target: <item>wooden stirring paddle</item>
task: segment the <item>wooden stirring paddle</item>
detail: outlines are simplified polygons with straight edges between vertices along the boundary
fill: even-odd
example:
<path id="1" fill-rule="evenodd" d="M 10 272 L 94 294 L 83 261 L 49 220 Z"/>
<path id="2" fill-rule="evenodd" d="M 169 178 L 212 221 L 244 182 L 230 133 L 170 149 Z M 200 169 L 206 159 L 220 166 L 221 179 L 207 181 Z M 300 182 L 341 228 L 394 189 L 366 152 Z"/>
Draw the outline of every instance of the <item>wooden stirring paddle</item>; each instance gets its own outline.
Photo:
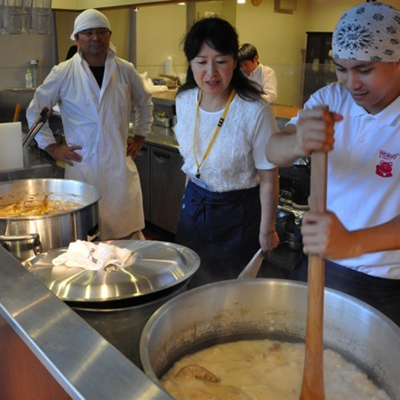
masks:
<path id="1" fill-rule="evenodd" d="M 308 266 L 308 299 L 307 324 L 304 369 L 300 400 L 325 400 L 323 366 L 323 321 L 324 299 L 325 267 L 325 260 L 317 256 L 310 256 Z M 327 163 L 328 155 L 324 152 L 313 152 L 311 156 L 311 174 L 310 197 L 310 210 L 323 213 L 326 209 L 327 177 Z"/>

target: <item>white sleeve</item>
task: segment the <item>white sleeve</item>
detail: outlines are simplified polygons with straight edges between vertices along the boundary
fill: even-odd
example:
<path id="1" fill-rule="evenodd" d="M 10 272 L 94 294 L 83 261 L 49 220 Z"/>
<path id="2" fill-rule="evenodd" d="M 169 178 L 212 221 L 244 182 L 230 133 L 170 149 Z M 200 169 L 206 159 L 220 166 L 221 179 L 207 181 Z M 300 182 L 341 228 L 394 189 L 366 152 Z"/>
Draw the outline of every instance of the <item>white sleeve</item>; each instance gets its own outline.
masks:
<path id="1" fill-rule="evenodd" d="M 275 103 L 277 98 L 277 80 L 275 72 L 270 68 L 266 69 L 264 69 L 262 75 L 262 88 L 263 90 L 266 94 L 262 96 L 264 100 L 271 104 Z"/>
<path id="2" fill-rule="evenodd" d="M 260 170 L 266 170 L 275 168 L 276 166 L 267 160 L 265 152 L 268 141 L 271 136 L 278 131 L 278 129 L 273 110 L 269 105 L 265 105 L 261 110 L 258 116 L 255 126 L 255 131 L 253 137 L 252 146 L 252 150 L 255 167 Z"/>
<path id="3" fill-rule="evenodd" d="M 303 108 L 304 110 L 308 110 L 314 107 L 315 106 L 319 106 L 327 104 L 326 94 L 329 87 L 328 86 L 320 89 L 316 92 L 310 96 L 310 97 L 304 105 Z M 300 110 L 295 117 L 291 118 L 289 122 L 284 125 L 294 124 L 292 125 L 297 125 L 299 118 Z"/>
<path id="4" fill-rule="evenodd" d="M 135 124 L 133 130 L 134 134 L 137 135 L 146 137 L 147 135 L 151 133 L 151 128 L 153 120 L 153 108 L 152 97 L 145 87 L 143 82 L 135 68 L 131 63 L 132 69 L 129 74 L 130 79 L 131 97 L 135 110 Z"/>
<path id="5" fill-rule="evenodd" d="M 34 96 L 26 112 L 29 127 L 31 127 L 33 123 L 44 107 L 51 109 L 57 104 L 59 100 L 60 78 L 57 72 L 57 67 L 53 67 L 49 75 L 47 76 L 42 85 L 39 86 L 35 92 Z M 44 149 L 51 144 L 56 143 L 54 136 L 49 126 L 48 122 L 46 122 L 38 133 L 35 138 L 38 144 L 39 148 Z"/>

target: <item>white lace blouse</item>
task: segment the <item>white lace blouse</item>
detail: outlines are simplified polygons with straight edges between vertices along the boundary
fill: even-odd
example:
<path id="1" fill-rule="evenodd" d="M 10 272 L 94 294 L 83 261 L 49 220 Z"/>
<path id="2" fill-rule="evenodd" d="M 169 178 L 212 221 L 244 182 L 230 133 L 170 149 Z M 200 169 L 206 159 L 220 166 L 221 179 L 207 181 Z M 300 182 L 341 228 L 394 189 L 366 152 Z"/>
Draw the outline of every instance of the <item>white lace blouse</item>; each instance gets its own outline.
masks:
<path id="1" fill-rule="evenodd" d="M 257 169 L 266 170 L 276 168 L 266 159 L 265 149 L 270 136 L 278 130 L 272 108 L 267 104 L 261 101 L 252 102 L 243 100 L 236 94 L 231 104 L 223 125 L 208 156 L 204 161 L 200 169 L 201 179 L 206 182 L 212 191 L 222 192 L 252 188 L 259 184 Z M 175 130 L 180 152 L 184 159 L 183 171 L 190 176 L 195 176 L 197 171 L 193 150 L 193 140 L 198 88 L 189 90 L 178 95 L 176 100 L 177 114 L 177 123 Z M 200 109 L 197 124 L 197 131 L 195 148 L 198 162 L 202 160 L 205 151 L 213 135 L 223 111 L 213 112 L 207 112 Z"/>

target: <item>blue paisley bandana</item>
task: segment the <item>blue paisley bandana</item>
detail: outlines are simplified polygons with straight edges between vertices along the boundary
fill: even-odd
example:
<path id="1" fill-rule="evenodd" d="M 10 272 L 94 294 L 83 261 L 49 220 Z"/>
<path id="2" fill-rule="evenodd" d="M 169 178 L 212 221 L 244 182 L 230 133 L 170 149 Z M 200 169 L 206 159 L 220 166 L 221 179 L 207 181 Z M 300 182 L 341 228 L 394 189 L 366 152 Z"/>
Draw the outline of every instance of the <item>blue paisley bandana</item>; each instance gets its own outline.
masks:
<path id="1" fill-rule="evenodd" d="M 356 60 L 363 61 L 386 62 L 400 62 L 400 11 L 390 6 L 380 2 L 373 2 L 371 3 L 363 3 L 353 7 L 344 13 L 342 15 L 334 30 L 332 44 L 333 58 Z"/>

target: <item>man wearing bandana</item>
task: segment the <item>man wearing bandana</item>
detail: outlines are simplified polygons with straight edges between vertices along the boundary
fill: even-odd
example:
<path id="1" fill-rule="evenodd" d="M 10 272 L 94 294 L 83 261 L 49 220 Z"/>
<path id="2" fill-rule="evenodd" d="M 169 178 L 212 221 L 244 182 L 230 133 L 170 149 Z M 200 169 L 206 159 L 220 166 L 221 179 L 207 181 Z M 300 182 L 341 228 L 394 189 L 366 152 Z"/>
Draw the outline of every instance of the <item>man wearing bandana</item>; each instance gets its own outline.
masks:
<path id="1" fill-rule="evenodd" d="M 359 4 L 351 8 L 342 15 L 335 28 L 332 41 L 333 58 L 339 83 L 334 83 L 316 92 L 306 103 L 303 110 L 285 126 L 284 130 L 272 136 L 267 147 L 267 159 L 278 166 L 286 166 L 303 156 L 310 155 L 312 151 L 329 151 L 328 162 L 328 176 L 327 211 L 324 215 L 309 211 L 304 218 L 302 230 L 305 253 L 326 257 L 326 286 L 339 290 L 365 301 L 385 314 L 400 326 L 400 56 L 400 11 L 381 2 Z M 307 259 L 293 270 L 293 279 L 307 280 Z"/>

